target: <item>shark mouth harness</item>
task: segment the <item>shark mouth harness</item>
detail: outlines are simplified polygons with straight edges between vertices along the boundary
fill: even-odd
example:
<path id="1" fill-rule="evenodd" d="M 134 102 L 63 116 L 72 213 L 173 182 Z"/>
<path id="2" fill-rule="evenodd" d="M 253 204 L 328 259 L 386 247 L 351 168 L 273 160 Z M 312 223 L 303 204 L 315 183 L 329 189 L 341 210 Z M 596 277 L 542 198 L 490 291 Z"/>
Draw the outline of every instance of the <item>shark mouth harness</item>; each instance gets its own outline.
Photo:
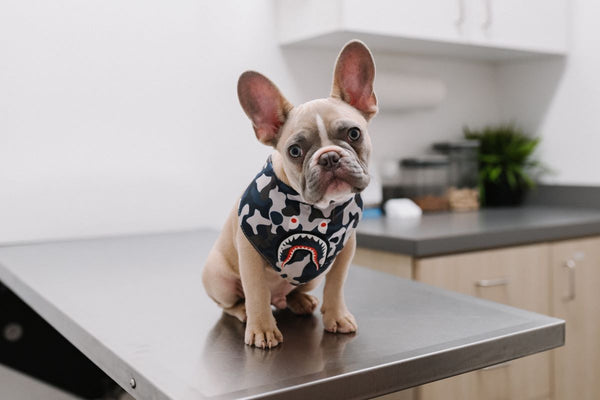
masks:
<path id="1" fill-rule="evenodd" d="M 285 279 L 294 285 L 304 284 L 327 270 L 346 243 L 361 218 L 363 205 L 359 193 L 342 204 L 332 204 L 323 210 L 302 201 L 301 196 L 293 189 L 278 179 L 275 175 L 270 156 L 265 165 L 248 187 L 240 199 L 238 214 L 240 227 L 250 242 L 269 264 Z"/>

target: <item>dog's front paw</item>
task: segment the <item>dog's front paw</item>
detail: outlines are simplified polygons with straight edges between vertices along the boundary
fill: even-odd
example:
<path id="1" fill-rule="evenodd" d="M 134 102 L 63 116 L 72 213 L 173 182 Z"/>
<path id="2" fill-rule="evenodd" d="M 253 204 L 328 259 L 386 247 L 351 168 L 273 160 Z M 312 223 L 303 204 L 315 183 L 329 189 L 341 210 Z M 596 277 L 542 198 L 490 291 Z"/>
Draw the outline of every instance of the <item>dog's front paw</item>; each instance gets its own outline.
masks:
<path id="1" fill-rule="evenodd" d="M 271 318 L 264 321 L 255 321 L 248 319 L 245 332 L 245 344 L 265 349 L 275 347 L 280 343 L 283 342 L 283 337 L 276 325 L 274 318 L 271 315 Z"/>
<path id="2" fill-rule="evenodd" d="M 336 333 L 349 333 L 356 332 L 357 328 L 357 324 L 355 319 L 353 315 L 345 308 L 334 308 L 336 309 L 323 310 L 323 322 L 325 330 L 329 332 Z"/>

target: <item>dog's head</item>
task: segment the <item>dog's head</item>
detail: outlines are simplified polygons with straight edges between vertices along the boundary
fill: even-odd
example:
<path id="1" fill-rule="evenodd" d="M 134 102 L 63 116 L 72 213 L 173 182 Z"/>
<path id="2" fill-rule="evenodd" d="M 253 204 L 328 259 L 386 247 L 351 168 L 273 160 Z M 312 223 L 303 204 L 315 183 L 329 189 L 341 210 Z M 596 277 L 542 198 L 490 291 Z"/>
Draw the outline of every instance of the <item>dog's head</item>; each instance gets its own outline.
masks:
<path id="1" fill-rule="evenodd" d="M 375 68 L 372 56 L 368 48 L 361 41 L 350 41 L 340 52 L 335 66 L 332 90 L 329 98 L 313 100 L 297 106 L 292 106 L 269 79 L 256 72 L 248 71 L 240 76 L 238 84 L 238 96 L 243 109 L 252 122 L 258 140 L 275 148 L 280 154 L 285 174 L 291 186 L 309 203 L 324 207 L 333 202 L 343 201 L 366 188 L 370 179 L 367 166 L 371 150 L 371 143 L 366 124 L 377 113 L 377 103 L 373 88 Z"/>

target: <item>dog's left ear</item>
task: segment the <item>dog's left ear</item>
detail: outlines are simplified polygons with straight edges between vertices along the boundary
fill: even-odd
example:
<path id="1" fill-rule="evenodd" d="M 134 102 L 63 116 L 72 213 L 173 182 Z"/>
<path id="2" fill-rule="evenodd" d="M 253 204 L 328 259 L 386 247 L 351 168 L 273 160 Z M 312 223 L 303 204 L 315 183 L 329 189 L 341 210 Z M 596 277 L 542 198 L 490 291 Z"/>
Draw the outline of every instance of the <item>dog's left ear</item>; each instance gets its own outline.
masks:
<path id="1" fill-rule="evenodd" d="M 374 116 L 378 110 L 376 97 L 373 90 L 373 86 L 375 75 L 375 67 L 372 55 L 370 51 L 362 41 L 354 40 L 346 44 L 338 56 L 335 67 L 333 84 L 331 96 L 335 98 L 339 98 L 359 110 L 364 116 L 368 120 Z"/>

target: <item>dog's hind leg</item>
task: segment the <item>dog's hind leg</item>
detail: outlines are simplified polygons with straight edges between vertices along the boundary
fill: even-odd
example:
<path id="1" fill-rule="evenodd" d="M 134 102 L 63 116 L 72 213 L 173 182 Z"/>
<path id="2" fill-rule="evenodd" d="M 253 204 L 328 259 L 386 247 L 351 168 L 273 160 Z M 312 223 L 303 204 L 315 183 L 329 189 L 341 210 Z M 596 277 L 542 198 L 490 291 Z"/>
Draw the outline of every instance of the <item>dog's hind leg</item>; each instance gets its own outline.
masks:
<path id="1" fill-rule="evenodd" d="M 228 314 L 236 318 L 242 322 L 245 323 L 247 319 L 246 309 L 245 302 L 244 300 L 240 300 L 238 303 L 233 306 L 229 308 L 224 308 L 223 311 Z"/>
<path id="2" fill-rule="evenodd" d="M 298 287 L 287 295 L 287 307 L 295 314 L 299 315 L 312 314 L 318 305 L 318 299 L 314 296 L 307 293 L 315 288 L 319 284 L 323 277 L 318 277 L 303 285 Z"/>
<path id="3" fill-rule="evenodd" d="M 203 285 L 208 295 L 220 306 L 226 311 L 231 309 L 243 301 L 244 295 L 239 276 L 234 273 L 229 262 L 217 248 L 213 248 L 210 252 L 202 273 L 202 277 Z"/>

